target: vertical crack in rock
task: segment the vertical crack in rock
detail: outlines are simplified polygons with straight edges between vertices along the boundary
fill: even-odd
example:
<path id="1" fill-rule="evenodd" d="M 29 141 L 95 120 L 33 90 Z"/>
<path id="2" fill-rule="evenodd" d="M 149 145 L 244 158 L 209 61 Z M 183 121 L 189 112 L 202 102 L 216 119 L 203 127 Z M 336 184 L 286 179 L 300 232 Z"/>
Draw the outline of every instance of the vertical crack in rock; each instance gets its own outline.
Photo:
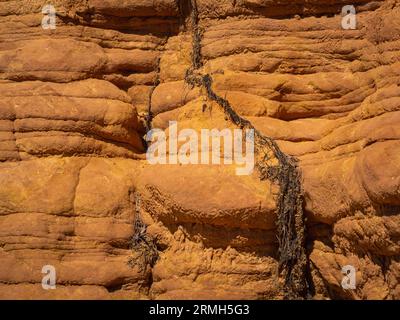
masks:
<path id="1" fill-rule="evenodd" d="M 146 132 L 150 131 L 152 128 L 152 122 L 153 118 L 152 109 L 152 98 L 154 91 L 156 88 L 160 83 L 160 58 L 158 58 L 157 65 L 157 69 L 156 71 L 157 73 L 153 83 L 153 85 L 150 90 L 148 100 L 148 107 L 147 114 L 145 120 Z"/>
<path id="2" fill-rule="evenodd" d="M 134 199 L 135 210 L 134 227 L 134 231 L 133 236 L 131 242 L 131 248 L 133 252 L 133 256 L 128 260 L 128 265 L 133 268 L 133 267 L 137 266 L 141 272 L 144 272 L 148 266 L 153 267 L 157 261 L 159 257 L 158 251 L 156 246 L 155 241 L 147 232 L 147 225 L 143 221 L 140 213 L 141 199 L 139 193 L 130 193 L 130 199 L 133 195 Z"/>
<path id="3" fill-rule="evenodd" d="M 201 34 L 199 26 L 198 10 L 196 0 L 187 0 L 190 8 L 189 12 L 193 43 L 192 56 L 192 67 L 186 72 L 185 81 L 193 87 L 197 86 L 205 88 L 208 99 L 213 101 L 223 108 L 224 112 L 233 123 L 242 129 L 254 129 L 255 151 L 257 158 L 256 166 L 262 180 L 268 179 L 279 185 L 280 190 L 277 201 L 277 231 L 279 262 L 279 270 L 284 278 L 284 299 L 302 299 L 311 297 L 311 287 L 309 279 L 308 260 L 305 245 L 305 220 L 303 208 L 303 192 L 301 184 L 302 177 L 296 159 L 283 153 L 273 139 L 262 134 L 247 120 L 241 117 L 234 111 L 229 102 L 215 93 L 212 88 L 212 77 L 208 74 L 202 74 L 200 70 L 202 66 L 201 45 Z"/>

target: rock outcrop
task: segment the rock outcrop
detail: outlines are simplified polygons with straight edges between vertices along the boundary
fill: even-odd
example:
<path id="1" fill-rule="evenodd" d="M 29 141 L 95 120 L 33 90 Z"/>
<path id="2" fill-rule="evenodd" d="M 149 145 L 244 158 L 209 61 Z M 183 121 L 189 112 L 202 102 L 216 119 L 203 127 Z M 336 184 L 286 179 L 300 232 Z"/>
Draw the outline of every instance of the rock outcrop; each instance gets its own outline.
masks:
<path id="1" fill-rule="evenodd" d="M 169 132 L 170 121 L 177 121 L 179 128 L 202 129 L 237 128 L 216 102 L 210 99 L 204 87 L 191 85 L 187 80 L 188 71 L 193 67 L 193 41 L 198 41 L 202 64 L 198 71 L 213 78 L 212 91 L 227 100 L 240 117 L 247 120 L 263 135 L 272 138 L 285 154 L 298 160 L 304 203 L 307 274 L 311 297 L 317 299 L 400 299 L 400 4 L 399 0 L 353 1 L 357 11 L 357 29 L 344 31 L 341 27 L 343 0 L 304 1 L 240 0 L 197 0 L 199 40 L 193 38 L 190 0 L 53 0 L 52 4 L 56 10 L 56 29 L 42 29 L 42 9 L 46 1 L 0 1 L 0 265 L 0 298 L 5 299 L 281 299 L 285 297 L 285 280 L 280 272 L 276 221 L 280 186 L 269 179 L 262 180 L 257 169 L 249 176 L 236 176 L 235 165 L 150 165 L 145 156 L 147 144 L 143 137 L 150 126 Z M 144 266 L 129 263 L 139 254 L 131 247 L 138 205 L 141 218 L 158 249 L 158 261 Z M 57 273 L 57 289 L 45 290 L 41 286 L 43 265 L 53 265 Z M 344 265 L 354 266 L 356 273 L 356 290 L 344 290 L 341 285 Z"/>

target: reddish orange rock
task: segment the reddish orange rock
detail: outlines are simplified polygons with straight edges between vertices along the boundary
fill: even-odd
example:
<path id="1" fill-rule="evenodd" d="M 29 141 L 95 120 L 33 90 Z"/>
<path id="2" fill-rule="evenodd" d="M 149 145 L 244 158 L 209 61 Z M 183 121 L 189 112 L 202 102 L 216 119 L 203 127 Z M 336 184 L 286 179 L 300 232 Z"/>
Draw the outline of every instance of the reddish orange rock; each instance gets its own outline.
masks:
<path id="1" fill-rule="evenodd" d="M 42 29 L 42 0 L 28 2 L 0 1 L 0 299 L 283 299 L 283 280 L 278 271 L 278 248 L 276 226 L 278 186 L 270 181 L 261 181 L 257 171 L 248 176 L 236 176 L 234 165 L 150 165 L 145 158 L 146 147 L 143 137 L 150 107 L 152 113 L 152 126 L 168 132 L 169 121 L 177 121 L 181 129 L 236 129 L 215 102 L 208 100 L 205 88 L 189 86 L 184 76 L 192 63 L 192 34 L 188 1 L 160 0 L 55 1 L 56 30 Z M 285 154 L 296 157 L 301 171 L 306 221 L 306 249 L 315 299 L 400 299 L 400 4 L 399 0 L 357 1 L 357 29 L 344 31 L 341 26 L 342 0 L 288 1 L 257 0 L 233 1 L 197 0 L 202 66 L 197 72 L 211 75 L 213 82 L 212 89 L 263 134 L 274 139 Z M 156 245 L 159 257 L 156 263 L 143 268 L 130 262 L 138 260 L 139 248 L 131 248 L 136 210 L 135 195 L 140 194 L 140 215 Z M 43 265 L 53 265 L 57 272 L 55 291 L 42 289 Z M 348 265 L 355 267 L 356 289 L 344 291 L 342 267 Z"/>

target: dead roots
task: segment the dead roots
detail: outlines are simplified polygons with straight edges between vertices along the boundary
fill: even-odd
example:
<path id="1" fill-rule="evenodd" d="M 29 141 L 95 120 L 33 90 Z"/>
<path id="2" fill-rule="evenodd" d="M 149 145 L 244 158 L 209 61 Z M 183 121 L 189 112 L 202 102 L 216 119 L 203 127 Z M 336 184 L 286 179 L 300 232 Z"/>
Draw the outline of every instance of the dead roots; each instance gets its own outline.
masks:
<path id="1" fill-rule="evenodd" d="M 135 210 L 134 233 L 131 242 L 131 248 L 133 252 L 133 256 L 128 260 L 128 265 L 133 268 L 134 266 L 138 267 L 141 272 L 146 270 L 147 266 L 153 267 L 157 261 L 159 257 L 157 248 L 154 240 L 147 232 L 147 226 L 142 220 L 140 213 L 140 194 L 135 193 Z"/>

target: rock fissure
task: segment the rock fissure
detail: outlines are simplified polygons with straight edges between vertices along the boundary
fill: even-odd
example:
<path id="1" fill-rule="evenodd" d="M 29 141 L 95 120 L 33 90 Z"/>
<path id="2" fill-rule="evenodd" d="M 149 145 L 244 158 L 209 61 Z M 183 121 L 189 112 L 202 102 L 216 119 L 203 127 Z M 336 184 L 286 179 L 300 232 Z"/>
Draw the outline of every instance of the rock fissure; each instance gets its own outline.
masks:
<path id="1" fill-rule="evenodd" d="M 152 121 L 153 117 L 152 108 L 152 98 L 154 91 L 156 88 L 160 83 L 160 79 L 159 75 L 160 69 L 160 57 L 157 62 L 157 68 L 156 72 L 157 74 L 154 80 L 153 86 L 151 88 L 149 94 L 148 103 L 148 107 L 147 114 L 145 118 L 146 133 L 147 132 L 152 129 Z"/>
<path id="2" fill-rule="evenodd" d="M 284 278 L 284 298 L 289 299 L 302 299 L 311 297 L 311 289 L 308 272 L 308 259 L 305 246 L 306 229 L 303 205 L 304 198 L 301 183 L 301 173 L 296 159 L 283 153 L 277 144 L 273 139 L 262 134 L 247 120 L 238 115 L 227 100 L 216 94 L 212 88 L 213 78 L 208 74 L 203 74 L 200 70 L 202 66 L 201 43 L 201 33 L 199 25 L 198 10 L 196 0 L 189 0 L 190 12 L 190 20 L 192 36 L 192 67 L 186 72 L 185 81 L 190 85 L 204 88 L 208 99 L 218 104 L 224 111 L 230 121 L 242 129 L 254 129 L 255 151 L 258 156 L 256 166 L 262 180 L 268 179 L 279 185 L 280 190 L 277 201 L 277 231 L 279 262 L 279 269 Z M 277 165 L 272 164 L 274 157 L 278 161 Z"/>

